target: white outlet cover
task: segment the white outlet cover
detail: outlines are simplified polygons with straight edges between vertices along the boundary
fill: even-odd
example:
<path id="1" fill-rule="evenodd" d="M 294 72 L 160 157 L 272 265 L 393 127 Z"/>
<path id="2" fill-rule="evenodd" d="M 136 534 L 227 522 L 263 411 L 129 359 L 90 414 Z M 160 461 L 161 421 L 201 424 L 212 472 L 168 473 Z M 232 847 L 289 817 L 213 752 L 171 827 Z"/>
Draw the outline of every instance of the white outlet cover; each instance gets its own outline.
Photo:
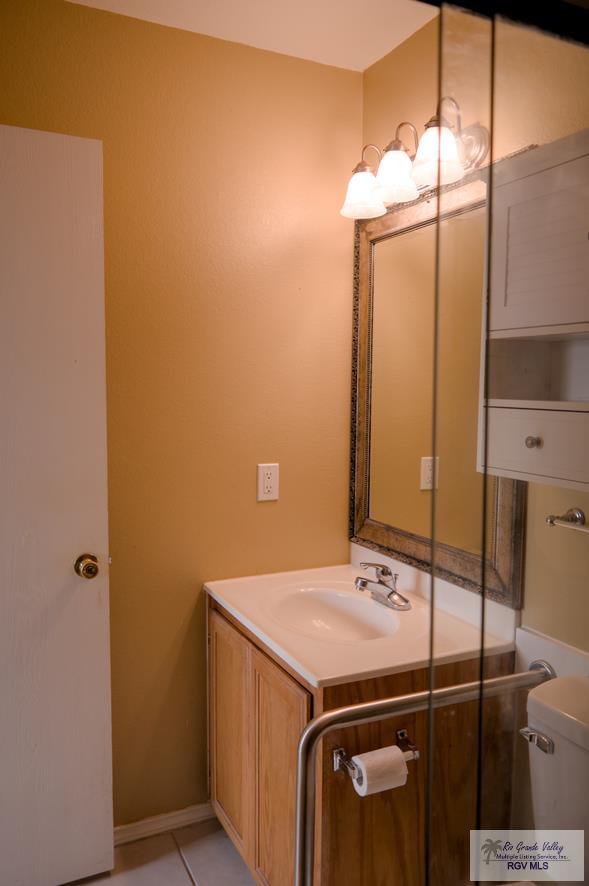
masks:
<path id="1" fill-rule="evenodd" d="M 279 497 L 279 463 L 266 463 L 257 465 L 257 501 L 276 501 Z"/>

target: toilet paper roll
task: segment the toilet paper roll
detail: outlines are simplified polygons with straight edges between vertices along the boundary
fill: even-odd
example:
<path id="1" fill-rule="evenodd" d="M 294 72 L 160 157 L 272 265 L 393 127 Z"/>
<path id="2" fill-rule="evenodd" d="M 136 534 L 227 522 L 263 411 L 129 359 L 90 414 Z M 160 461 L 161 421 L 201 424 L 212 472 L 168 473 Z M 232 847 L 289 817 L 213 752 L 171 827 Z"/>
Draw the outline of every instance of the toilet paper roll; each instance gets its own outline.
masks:
<path id="1" fill-rule="evenodd" d="M 355 756 L 351 758 L 361 777 L 354 777 L 353 782 L 356 792 L 362 797 L 393 788 L 397 788 L 406 784 L 408 771 L 404 753 L 397 745 L 393 745 Z"/>

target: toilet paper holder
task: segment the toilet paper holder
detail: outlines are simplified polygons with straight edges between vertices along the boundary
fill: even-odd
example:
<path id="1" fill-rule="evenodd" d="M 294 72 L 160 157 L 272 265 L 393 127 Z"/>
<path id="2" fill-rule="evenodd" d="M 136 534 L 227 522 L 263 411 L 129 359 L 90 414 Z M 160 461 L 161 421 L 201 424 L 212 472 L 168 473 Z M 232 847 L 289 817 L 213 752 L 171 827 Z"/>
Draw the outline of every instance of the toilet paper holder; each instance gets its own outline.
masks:
<path id="1" fill-rule="evenodd" d="M 346 752 L 344 748 L 340 747 L 333 750 L 332 754 L 333 772 L 344 771 L 353 779 L 361 783 L 362 778 L 361 774 Z M 403 753 L 406 761 L 414 760 L 418 760 L 420 756 L 419 751 L 409 738 L 406 728 L 396 731 L 396 743 Z"/>

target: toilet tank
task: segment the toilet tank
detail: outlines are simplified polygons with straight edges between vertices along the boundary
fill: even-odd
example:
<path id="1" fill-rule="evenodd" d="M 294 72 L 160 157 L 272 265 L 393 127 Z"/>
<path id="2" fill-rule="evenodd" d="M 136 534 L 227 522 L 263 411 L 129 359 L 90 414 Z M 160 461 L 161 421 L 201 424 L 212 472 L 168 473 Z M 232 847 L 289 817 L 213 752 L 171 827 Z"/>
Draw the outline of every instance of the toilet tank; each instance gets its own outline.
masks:
<path id="1" fill-rule="evenodd" d="M 527 706 L 529 728 L 550 738 L 554 744 L 554 753 L 546 753 L 540 747 L 530 743 L 529 752 L 533 815 L 535 829 L 583 829 L 586 833 L 586 844 L 589 836 L 589 677 L 560 677 L 547 681 L 529 692 Z"/>

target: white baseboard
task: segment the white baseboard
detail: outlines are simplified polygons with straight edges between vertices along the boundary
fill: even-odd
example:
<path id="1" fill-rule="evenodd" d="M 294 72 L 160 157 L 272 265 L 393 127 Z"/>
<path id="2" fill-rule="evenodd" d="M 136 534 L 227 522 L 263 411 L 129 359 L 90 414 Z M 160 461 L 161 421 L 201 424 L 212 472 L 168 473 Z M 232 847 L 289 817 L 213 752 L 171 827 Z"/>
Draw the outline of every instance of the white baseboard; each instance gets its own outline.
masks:
<path id="1" fill-rule="evenodd" d="M 210 803 L 203 803 L 172 812 L 151 817 L 132 823 L 118 826 L 114 828 L 114 845 L 117 846 L 157 834 L 164 833 L 213 818 L 214 813 Z"/>

